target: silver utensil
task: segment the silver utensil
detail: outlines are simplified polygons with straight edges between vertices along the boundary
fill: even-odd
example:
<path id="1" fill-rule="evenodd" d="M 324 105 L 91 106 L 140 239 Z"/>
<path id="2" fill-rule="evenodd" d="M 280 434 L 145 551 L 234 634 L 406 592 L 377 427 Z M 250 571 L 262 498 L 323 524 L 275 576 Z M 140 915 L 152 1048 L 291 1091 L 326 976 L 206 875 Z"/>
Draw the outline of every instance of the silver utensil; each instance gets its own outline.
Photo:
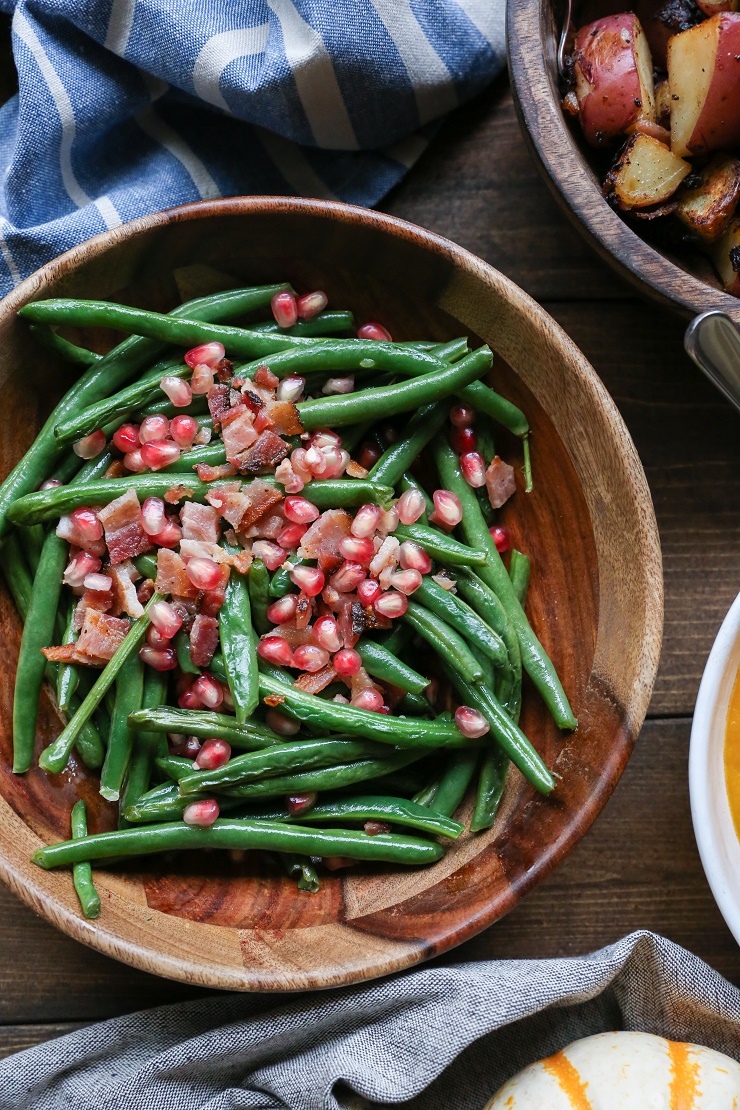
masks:
<path id="1" fill-rule="evenodd" d="M 685 334 L 684 345 L 688 354 L 704 373 L 736 408 L 740 409 L 740 331 L 727 314 L 718 310 L 712 310 L 697 316 L 688 327 Z"/>

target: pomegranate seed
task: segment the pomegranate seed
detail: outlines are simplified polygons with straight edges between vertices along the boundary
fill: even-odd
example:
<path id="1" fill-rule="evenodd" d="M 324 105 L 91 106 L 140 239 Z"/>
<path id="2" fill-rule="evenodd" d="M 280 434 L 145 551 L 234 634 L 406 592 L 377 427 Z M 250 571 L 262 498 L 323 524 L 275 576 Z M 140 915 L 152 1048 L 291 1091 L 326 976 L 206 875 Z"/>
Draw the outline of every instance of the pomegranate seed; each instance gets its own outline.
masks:
<path id="1" fill-rule="evenodd" d="M 304 498 L 296 496 L 289 496 L 284 499 L 283 506 L 284 514 L 288 520 L 300 524 L 309 524 L 318 518 L 320 514 L 318 509 L 311 502 Z"/>
<path id="2" fill-rule="evenodd" d="M 355 380 L 353 376 L 337 377 L 327 379 L 322 388 L 322 394 L 327 395 L 335 395 L 348 394 L 354 391 L 355 385 Z"/>
<path id="3" fill-rule="evenodd" d="M 378 506 L 370 504 L 364 504 L 358 510 L 351 524 L 351 534 L 359 538 L 364 538 L 372 535 L 376 529 L 381 515 L 381 510 Z"/>
<path id="4" fill-rule="evenodd" d="M 223 689 L 220 684 L 209 674 L 201 674 L 194 682 L 191 689 L 206 707 L 210 709 L 215 709 L 219 707 L 223 701 Z"/>
<path id="5" fill-rule="evenodd" d="M 283 379 L 278 386 L 276 392 L 276 399 L 279 401 L 286 401 L 295 402 L 302 396 L 306 382 L 305 378 L 298 376 L 290 376 Z"/>
<path id="6" fill-rule="evenodd" d="M 357 335 L 359 339 L 370 340 L 375 340 L 389 342 L 393 341 L 391 335 L 385 327 L 377 323 L 367 323 L 359 328 Z"/>
<path id="7" fill-rule="evenodd" d="M 141 513 L 141 519 L 142 527 L 145 533 L 152 536 L 156 535 L 162 531 L 167 523 L 167 519 L 165 511 L 165 502 L 160 497 L 147 497 L 142 504 Z"/>
<path id="8" fill-rule="evenodd" d="M 271 307 L 273 315 L 276 321 L 281 328 L 288 328 L 294 325 L 298 318 L 297 302 L 295 296 L 291 293 L 286 291 L 275 294 L 271 301 Z"/>
<path id="9" fill-rule="evenodd" d="M 149 537 L 153 542 L 160 547 L 173 548 L 180 544 L 182 537 L 182 530 L 175 520 L 168 519 L 162 531 Z"/>
<path id="10" fill-rule="evenodd" d="M 169 419 L 165 416 L 161 414 L 154 414 L 145 418 L 139 428 L 139 439 L 141 444 L 158 442 L 167 439 L 169 432 Z"/>
<path id="11" fill-rule="evenodd" d="M 486 482 L 486 469 L 484 460 L 481 454 L 476 451 L 470 451 L 461 455 L 460 460 L 460 467 L 463 475 L 467 483 L 474 488 L 480 488 L 484 486 Z"/>
<path id="12" fill-rule="evenodd" d="M 134 473 L 143 473 L 147 468 L 142 458 L 140 449 L 137 449 L 126 454 L 123 459 L 124 466 L 130 471 Z"/>
<path id="13" fill-rule="evenodd" d="M 336 703 L 341 704 L 349 705 L 349 699 L 343 695 L 338 693 L 331 700 Z"/>
<path id="14" fill-rule="evenodd" d="M 294 795 L 286 797 L 286 807 L 290 816 L 296 816 L 309 810 L 315 805 L 319 795 L 315 792 L 308 793 Z"/>
<path id="15" fill-rule="evenodd" d="M 454 716 L 457 726 L 460 731 L 465 737 L 474 738 L 484 735 L 490 731 L 490 725 L 479 711 L 467 706 L 461 706 L 456 709 Z"/>
<path id="16" fill-rule="evenodd" d="M 161 600 L 154 603 L 149 611 L 149 616 L 153 626 L 159 631 L 161 635 L 169 639 L 173 638 L 182 626 L 183 621 L 181 616 L 175 608 L 168 602 Z"/>
<path id="17" fill-rule="evenodd" d="M 219 564 L 207 557 L 193 557 L 186 563 L 185 570 L 190 581 L 198 590 L 209 590 L 214 589 L 222 583 L 222 573 Z"/>
<path id="18" fill-rule="evenodd" d="M 258 540 L 253 543 L 252 550 L 255 557 L 260 559 L 268 570 L 272 571 L 283 565 L 286 559 L 286 551 L 278 545 L 269 541 L 263 540 Z"/>
<path id="19" fill-rule="evenodd" d="M 495 525 L 488 528 L 493 539 L 498 552 L 502 554 L 510 549 L 511 543 L 510 536 L 508 530 L 502 526 Z"/>
<path id="20" fill-rule="evenodd" d="M 47 490 L 60 487 L 64 485 L 64 484 L 61 480 L 53 478 L 49 478 L 42 483 L 39 488 L 41 490 Z"/>
<path id="21" fill-rule="evenodd" d="M 267 619 L 273 624 L 279 624 L 286 623 L 292 620 L 295 615 L 299 598 L 298 594 L 288 594 L 274 602 L 267 608 L 266 613 Z"/>
<path id="22" fill-rule="evenodd" d="M 141 458 L 145 465 L 154 470 L 158 470 L 177 461 L 181 453 L 181 449 L 172 441 L 145 442 L 141 448 Z"/>
<path id="23" fill-rule="evenodd" d="M 307 525 L 294 523 L 287 526 L 280 531 L 276 538 L 278 545 L 287 551 L 296 549 L 299 545 L 303 536 L 307 530 Z"/>
<path id="24" fill-rule="evenodd" d="M 312 634 L 314 640 L 320 647 L 330 652 L 337 652 L 342 646 L 342 638 L 340 634 L 338 624 L 334 617 L 327 615 L 318 618 L 313 625 Z"/>
<path id="25" fill-rule="evenodd" d="M 341 436 L 336 432 L 328 428 L 317 429 L 311 436 L 308 445 L 320 448 L 334 446 L 339 447 L 342 443 Z"/>
<path id="26" fill-rule="evenodd" d="M 152 647 L 159 649 L 169 647 L 171 642 L 171 637 L 165 636 L 152 624 L 147 631 L 146 636 L 146 643 Z"/>
<path id="27" fill-rule="evenodd" d="M 329 663 L 329 652 L 319 646 L 311 644 L 304 644 L 297 647 L 293 653 L 293 666 L 303 671 L 311 673 L 315 673 L 323 669 Z"/>
<path id="28" fill-rule="evenodd" d="M 459 499 L 453 492 L 446 490 L 436 490 L 433 494 L 433 500 L 436 512 L 440 520 L 445 524 L 451 527 L 457 525 L 462 518 L 462 507 Z"/>
<path id="29" fill-rule="evenodd" d="M 106 438 L 103 430 L 96 430 L 77 441 L 73 445 L 73 450 L 76 455 L 86 460 L 92 459 L 97 456 L 105 449 L 106 443 Z"/>
<path id="30" fill-rule="evenodd" d="M 186 738 L 182 750 L 182 755 L 194 761 L 201 747 L 201 744 L 197 737 L 191 736 Z"/>
<path id="31" fill-rule="evenodd" d="M 82 538 L 88 542 L 93 542 L 102 538 L 103 534 L 103 527 L 96 514 L 91 508 L 85 507 L 80 507 L 70 512 L 70 518 Z"/>
<path id="32" fill-rule="evenodd" d="M 214 369 L 217 365 L 225 356 L 225 348 L 220 342 L 210 342 L 194 348 L 185 353 L 184 358 L 185 363 L 192 368 L 202 364 Z"/>
<path id="33" fill-rule="evenodd" d="M 290 717 L 274 708 L 269 708 L 265 714 L 265 722 L 267 726 L 280 736 L 295 736 L 300 730 L 300 722 Z"/>
<path id="34" fill-rule="evenodd" d="M 205 740 L 200 749 L 195 760 L 195 765 L 201 770 L 214 770 L 226 764 L 231 756 L 231 745 L 223 739 L 211 738 Z"/>
<path id="35" fill-rule="evenodd" d="M 371 579 L 366 579 L 358 584 L 357 591 L 358 597 L 362 604 L 366 606 L 372 604 L 375 599 L 381 590 L 379 582 Z"/>
<path id="36" fill-rule="evenodd" d="M 292 666 L 293 653 L 291 648 L 287 641 L 281 636 L 268 636 L 259 641 L 257 648 L 258 654 L 267 661 L 284 666 Z"/>
<path id="37" fill-rule="evenodd" d="M 394 532 L 398 526 L 399 522 L 399 514 L 395 505 L 383 512 L 380 517 L 378 524 L 378 531 L 388 534 Z"/>
<path id="38" fill-rule="evenodd" d="M 337 478 L 343 475 L 350 460 L 350 456 L 348 452 L 336 446 L 331 446 L 320 449 L 325 458 L 326 466 L 321 476 L 324 480 Z"/>
<path id="39" fill-rule="evenodd" d="M 368 471 L 372 469 L 379 460 L 382 454 L 381 450 L 374 444 L 364 442 L 360 447 L 357 459 L 358 464 Z"/>
<path id="40" fill-rule="evenodd" d="M 363 690 L 351 699 L 350 705 L 355 708 L 373 712 L 379 712 L 383 707 L 383 695 L 378 691 L 371 688 Z"/>
<path id="41" fill-rule="evenodd" d="M 102 564 L 100 558 L 82 549 L 71 559 L 64 572 L 63 583 L 72 588 L 77 588 L 83 585 L 84 580 L 90 575 L 98 571 Z"/>
<path id="42" fill-rule="evenodd" d="M 322 312 L 328 306 L 328 299 L 325 293 L 319 290 L 297 297 L 297 308 L 298 316 L 302 319 L 310 319 Z"/>
<path id="43" fill-rule="evenodd" d="M 175 407 L 185 407 L 191 403 L 192 399 L 192 392 L 190 384 L 181 378 L 173 375 L 164 375 L 160 382 L 160 387 L 170 400 Z"/>
<path id="44" fill-rule="evenodd" d="M 401 567 L 405 570 L 417 570 L 421 575 L 429 573 L 432 568 L 432 560 L 425 550 L 417 544 L 411 541 L 404 541 L 399 548 L 399 558 Z"/>
<path id="45" fill-rule="evenodd" d="M 369 536 L 361 538 L 353 536 L 347 536 L 342 539 L 339 544 L 339 552 L 345 560 L 349 562 L 365 564 L 369 563 L 375 553 L 373 541 Z"/>
<path id="46" fill-rule="evenodd" d="M 397 592 L 390 590 L 379 595 L 373 603 L 373 608 L 377 614 L 393 619 L 400 617 L 406 612 L 408 602 L 405 595 Z"/>
<path id="47" fill-rule="evenodd" d="M 345 562 L 332 576 L 330 580 L 330 585 L 336 590 L 341 593 L 350 593 L 354 592 L 362 581 L 366 578 L 367 572 L 367 568 L 357 563 Z"/>
<path id="48" fill-rule="evenodd" d="M 432 575 L 432 581 L 433 581 L 442 588 L 450 592 L 456 584 L 454 580 L 450 578 L 444 573 Z"/>
<path id="49" fill-rule="evenodd" d="M 475 410 L 470 406 L 463 404 L 456 404 L 451 409 L 449 415 L 450 420 L 453 426 L 461 428 L 470 426 L 475 422 L 476 416 Z"/>
<path id="50" fill-rule="evenodd" d="M 182 815 L 182 819 L 187 825 L 202 827 L 211 827 L 219 816 L 219 805 L 215 799 L 208 799 L 194 802 L 186 806 Z"/>
<path id="51" fill-rule="evenodd" d="M 114 433 L 112 437 L 112 442 L 113 446 L 125 454 L 136 450 L 139 446 L 139 427 L 137 424 L 122 424 Z"/>
<path id="52" fill-rule="evenodd" d="M 204 364 L 199 364 L 194 367 L 190 382 L 191 391 L 193 395 L 206 395 L 214 385 L 214 372 L 212 368 Z"/>
<path id="53" fill-rule="evenodd" d="M 312 477 L 319 477 L 323 475 L 327 467 L 327 461 L 326 457 L 321 449 L 312 445 L 305 451 L 305 465 L 309 470 Z"/>
<path id="54" fill-rule="evenodd" d="M 323 590 L 325 583 L 325 575 L 321 570 L 315 567 L 299 565 L 294 565 L 290 573 L 291 581 L 309 597 L 317 596 Z"/>
<path id="55" fill-rule="evenodd" d="M 476 450 L 478 442 L 477 435 L 472 427 L 467 427 L 457 428 L 453 427 L 450 437 L 450 443 L 453 448 L 458 454 L 462 454 Z"/>
<path id="56" fill-rule="evenodd" d="M 177 665 L 177 658 L 174 649 L 170 647 L 159 648 L 155 648 L 146 643 L 140 650 L 139 654 L 142 661 L 147 665 L 158 671 L 166 671 L 175 669 Z"/>
<path id="57" fill-rule="evenodd" d="M 419 489 L 411 488 L 403 492 L 396 504 L 400 523 L 407 525 L 415 523 L 423 514 L 426 507 L 426 503 L 423 495 Z"/>
<path id="58" fill-rule="evenodd" d="M 395 573 L 390 576 L 390 585 L 404 595 L 409 595 L 416 591 L 420 586 L 422 582 L 422 575 L 418 570 L 412 569 L 407 569 Z"/>
<path id="59" fill-rule="evenodd" d="M 306 462 L 306 450 L 303 448 L 296 448 L 291 454 L 290 458 L 292 467 L 296 475 L 305 483 L 310 482 L 313 476 L 311 471 Z"/>
<path id="60" fill-rule="evenodd" d="M 170 420 L 170 435 L 177 446 L 184 450 L 189 450 L 192 446 L 196 435 L 198 431 L 198 422 L 194 417 L 186 415 L 179 415 Z"/>
<path id="61" fill-rule="evenodd" d="M 332 660 L 335 671 L 340 675 L 345 676 L 350 676 L 358 674 L 362 665 L 362 661 L 360 655 L 354 650 L 350 648 L 344 648 L 336 652 Z"/>
<path id="62" fill-rule="evenodd" d="M 193 691 L 192 686 L 186 690 L 178 697 L 178 707 L 186 709 L 203 709 L 203 704 Z"/>
<path id="63" fill-rule="evenodd" d="M 112 581 L 108 575 L 95 572 L 91 572 L 86 575 L 83 584 L 86 589 L 97 592 L 108 591 L 112 589 Z"/>
<path id="64" fill-rule="evenodd" d="M 207 427 L 204 427 L 199 429 L 193 441 L 194 445 L 200 446 L 204 446 L 210 443 L 212 437 L 212 433 L 211 429 Z"/>

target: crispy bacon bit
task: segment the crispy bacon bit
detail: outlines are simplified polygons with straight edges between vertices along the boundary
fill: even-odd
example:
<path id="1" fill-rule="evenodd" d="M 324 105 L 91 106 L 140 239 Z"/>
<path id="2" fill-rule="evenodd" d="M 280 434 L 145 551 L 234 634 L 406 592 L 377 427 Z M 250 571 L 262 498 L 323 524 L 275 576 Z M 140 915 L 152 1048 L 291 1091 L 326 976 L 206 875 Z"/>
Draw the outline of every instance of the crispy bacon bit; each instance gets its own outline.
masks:
<path id="1" fill-rule="evenodd" d="M 396 537 L 388 535 L 384 540 L 369 565 L 369 570 L 372 577 L 380 577 L 381 585 L 386 589 L 389 584 L 388 578 L 395 570 L 399 563 L 399 554 L 400 542 Z"/>
<path id="2" fill-rule="evenodd" d="M 258 385 L 270 389 L 275 389 L 279 383 L 279 379 L 271 372 L 267 366 L 263 364 L 258 367 L 254 375 L 253 381 Z"/>
<path id="3" fill-rule="evenodd" d="M 157 567 L 156 588 L 159 593 L 185 598 L 196 598 L 200 592 L 192 585 L 185 571 L 185 563 L 179 554 L 169 549 L 160 548 L 157 553 Z"/>
<path id="4" fill-rule="evenodd" d="M 113 583 L 111 610 L 114 616 L 125 613 L 133 618 L 137 618 L 143 614 L 143 606 L 138 597 L 135 583 L 141 576 L 131 561 L 127 561 L 117 566 L 111 567 L 109 573 Z"/>
<path id="5" fill-rule="evenodd" d="M 267 705 L 271 707 L 276 707 L 283 703 L 285 699 L 283 696 L 275 694 L 271 694 L 264 697 L 263 702 Z"/>
<path id="6" fill-rule="evenodd" d="M 344 509 L 332 509 L 326 511 L 315 521 L 310 526 L 301 539 L 301 544 L 298 552 L 301 557 L 309 559 L 318 559 L 320 568 L 325 571 L 336 569 L 343 560 L 339 550 L 340 541 L 349 536 L 352 521 L 350 516 Z"/>
<path id="7" fill-rule="evenodd" d="M 192 497 L 194 492 L 192 488 L 181 485 L 173 485 L 164 495 L 164 500 L 169 504 L 175 504 L 185 498 Z"/>
<path id="8" fill-rule="evenodd" d="M 263 414 L 266 419 L 266 426 L 271 428 L 278 435 L 285 436 L 300 435 L 303 431 L 297 408 L 292 401 L 270 401 L 265 405 Z"/>
<path id="9" fill-rule="evenodd" d="M 218 620 L 212 616 L 198 614 L 195 618 L 190 634 L 190 655 L 192 663 L 199 667 L 206 667 L 210 664 L 218 644 L 219 633 L 218 628 Z"/>
<path id="10" fill-rule="evenodd" d="M 98 517 L 103 526 L 111 564 L 117 564 L 148 551 L 152 546 L 150 538 L 142 529 L 140 508 L 136 491 L 132 488 L 99 510 Z"/>
<path id="11" fill-rule="evenodd" d="M 247 387 L 242 390 L 242 395 L 244 403 L 255 416 L 263 408 L 265 403 L 259 395 L 253 390 Z"/>
<path id="12" fill-rule="evenodd" d="M 232 464 L 228 462 L 215 467 L 204 463 L 199 463 L 194 466 L 198 477 L 201 481 L 210 482 L 234 476 L 237 472 L 235 468 Z"/>
<path id="13" fill-rule="evenodd" d="M 255 535 L 261 538 L 273 540 L 281 533 L 286 526 L 286 521 L 284 516 L 280 512 L 276 511 L 275 513 L 266 513 L 261 516 L 258 521 L 253 527 Z"/>
<path id="14" fill-rule="evenodd" d="M 367 478 L 369 471 L 354 460 L 350 460 L 346 468 L 346 473 L 349 477 L 357 479 L 363 479 Z"/>
<path id="15" fill-rule="evenodd" d="M 238 466 L 240 456 L 258 440 L 258 434 L 254 427 L 253 416 L 246 406 L 240 405 L 223 415 L 221 428 L 227 459 L 234 465 Z"/>
<path id="16" fill-rule="evenodd" d="M 253 445 L 230 460 L 242 473 L 255 474 L 272 469 L 288 455 L 290 451 L 289 445 L 271 430 L 264 430 Z"/>
<path id="17" fill-rule="evenodd" d="M 230 398 L 231 390 L 229 384 L 219 384 L 211 387 L 207 395 L 207 400 L 210 413 L 213 419 L 214 428 L 219 431 L 223 416 L 230 410 L 231 406 Z"/>
<path id="18" fill-rule="evenodd" d="M 486 486 L 490 503 L 493 509 L 499 509 L 516 492 L 515 474 L 514 469 L 508 464 L 503 461 L 496 455 L 486 471 Z"/>
<path id="19" fill-rule="evenodd" d="M 119 478 L 127 475 L 128 471 L 122 459 L 115 459 L 106 470 L 104 474 L 104 478 Z"/>
<path id="20" fill-rule="evenodd" d="M 227 382 L 233 377 L 233 365 L 230 360 L 224 357 L 216 364 L 215 369 L 219 382 Z"/>
<path id="21" fill-rule="evenodd" d="M 129 621 L 102 613 L 94 609 L 87 609 L 81 632 L 76 644 L 75 660 L 93 665 L 102 665 L 112 658 L 131 626 Z"/>
<path id="22" fill-rule="evenodd" d="M 236 531 L 243 531 L 258 520 L 271 508 L 283 499 L 282 493 L 273 486 L 259 479 L 255 479 L 247 486 L 240 490 L 236 482 L 217 487 L 206 495 L 208 501 L 218 509 L 220 513 Z"/>
<path id="23" fill-rule="evenodd" d="M 181 511 L 180 517 L 182 525 L 184 540 L 199 540 L 210 543 L 217 543 L 220 533 L 220 520 L 218 511 L 214 507 L 193 502 L 186 502 Z"/>
<path id="24" fill-rule="evenodd" d="M 295 623 L 296 629 L 301 630 L 307 628 L 311 618 L 312 612 L 312 607 L 311 600 L 302 590 L 299 596 L 294 619 Z"/>
<path id="25" fill-rule="evenodd" d="M 228 561 L 228 555 L 219 544 L 200 540 L 187 540 L 183 539 L 180 544 L 180 555 L 186 560 L 193 558 L 207 558 L 219 563 Z"/>
<path id="26" fill-rule="evenodd" d="M 274 628 L 269 632 L 269 636 L 279 636 L 287 641 L 290 646 L 294 648 L 314 642 L 312 632 L 309 628 L 298 629 L 292 624 L 283 624 Z"/>
<path id="27" fill-rule="evenodd" d="M 277 467 L 275 471 L 275 479 L 285 487 L 285 492 L 291 494 L 299 493 L 304 487 L 304 481 L 295 473 L 290 459 L 286 457 Z"/>
<path id="28" fill-rule="evenodd" d="M 243 574 L 247 574 L 252 563 L 254 557 L 251 551 L 242 548 L 238 554 L 234 555 L 229 555 L 226 561 L 229 565 L 233 566 L 238 573 Z"/>
<path id="29" fill-rule="evenodd" d="M 295 688 L 311 694 L 317 694 L 321 692 L 325 689 L 338 677 L 333 666 L 330 664 L 321 670 L 313 674 L 306 672 L 299 675 L 296 679 L 294 683 Z"/>
<path id="30" fill-rule="evenodd" d="M 71 663 L 75 661 L 76 643 L 41 648 L 42 653 L 48 661 L 60 663 Z"/>

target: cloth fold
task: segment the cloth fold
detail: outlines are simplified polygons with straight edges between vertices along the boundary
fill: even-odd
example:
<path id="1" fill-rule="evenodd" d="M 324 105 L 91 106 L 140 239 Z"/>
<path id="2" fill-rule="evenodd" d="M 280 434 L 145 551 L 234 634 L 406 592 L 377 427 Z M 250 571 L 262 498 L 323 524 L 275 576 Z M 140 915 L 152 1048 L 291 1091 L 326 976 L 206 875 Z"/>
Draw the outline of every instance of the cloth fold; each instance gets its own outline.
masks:
<path id="1" fill-rule="evenodd" d="M 504 0 L 254 0 L 229 4 L 214 0 L 0 0 L 0 10 L 12 14 L 13 52 L 19 79 L 19 93 L 0 109 L 0 294 L 60 252 L 99 232 L 142 215 L 193 200 L 244 194 L 306 195 L 373 206 L 395 185 L 424 150 L 441 116 L 480 91 L 504 66 Z"/>
<path id="2" fill-rule="evenodd" d="M 229 995 L 142 1012 L 93 1026 L 18 1054 L 0 1063 L 0 1105 L 20 1110 L 286 1110 L 361 1110 L 399 1105 L 405 1110 L 481 1110 L 498 1087 L 525 1064 L 553 1053 L 579 1037 L 620 1028 L 650 1032 L 706 1045 L 740 1059 L 740 992 L 691 953 L 654 934 L 639 931 L 591 955 L 567 959 L 498 961 L 431 967 L 380 982 L 323 993 L 288 996 Z"/>

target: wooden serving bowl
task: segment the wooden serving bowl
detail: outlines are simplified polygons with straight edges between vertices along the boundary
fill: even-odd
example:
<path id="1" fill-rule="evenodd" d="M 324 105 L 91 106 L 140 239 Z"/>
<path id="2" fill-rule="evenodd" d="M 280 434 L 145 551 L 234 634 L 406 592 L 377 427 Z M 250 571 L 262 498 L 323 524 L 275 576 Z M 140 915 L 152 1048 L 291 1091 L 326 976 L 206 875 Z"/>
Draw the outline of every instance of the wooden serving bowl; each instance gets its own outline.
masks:
<path id="1" fill-rule="evenodd" d="M 164 310 L 215 287 L 289 280 L 301 289 L 324 288 L 332 305 L 351 307 L 360 320 L 381 319 L 396 338 L 469 336 L 489 342 L 497 354 L 494 377 L 501 391 L 526 408 L 533 430 L 534 493 L 519 491 L 501 514 L 517 545 L 534 558 L 528 613 L 560 672 L 581 724 L 572 736 L 558 734 L 533 689 L 525 689 L 523 726 L 561 780 L 552 798 L 538 797 L 517 773 L 511 774 L 496 826 L 483 835 L 463 835 L 433 869 L 407 871 L 371 866 L 325 875 L 318 895 L 303 894 L 267 860 L 256 853 L 236 862 L 223 854 L 195 853 L 96 871 L 104 910 L 94 923 L 82 919 L 68 872 L 45 872 L 29 862 L 38 845 L 69 836 L 69 808 L 80 791 L 89 804 L 91 831 L 113 826 L 114 816 L 97 795 L 96 781 L 75 764 L 54 778 L 34 769 L 23 777 L 11 774 L 11 708 L 20 624 L 7 594 L 0 597 L 4 653 L 0 682 L 0 876 L 22 899 L 69 935 L 139 968 L 199 985 L 232 989 L 289 990 L 334 986 L 396 971 L 451 948 L 497 920 L 563 859 L 597 816 L 622 772 L 645 714 L 658 662 L 662 623 L 661 558 L 651 499 L 639 459 L 615 406 L 587 361 L 552 319 L 509 280 L 456 245 L 401 220 L 341 204 L 276 198 L 240 198 L 192 205 L 138 220 L 88 241 L 38 271 L 0 304 L 0 449 L 3 474 L 23 454 L 40 422 L 73 373 L 35 345 L 16 310 L 29 301 L 54 295 L 106 298 Z M 38 751 L 61 727 L 47 694 L 39 716 Z M 98 332 L 81 336 L 104 351 L 117 337 Z M 520 444 L 501 438 L 500 451 L 521 464 Z"/>
<path id="2" fill-rule="evenodd" d="M 571 220 L 601 256 L 642 292 L 688 317 L 713 309 L 722 310 L 740 325 L 740 300 L 725 293 L 710 261 L 691 248 L 675 252 L 652 245 L 610 207 L 602 195 L 600 170 L 581 136 L 578 124 L 567 122 L 562 109 L 556 58 L 558 41 L 564 18 L 565 0 L 507 0 L 507 36 L 509 69 L 520 123 L 536 161 L 549 187 Z M 598 4 L 590 3 L 588 18 L 630 9 L 630 3 L 619 4 L 618 0 L 605 0 Z M 648 225 L 644 233 L 652 234 Z"/>

